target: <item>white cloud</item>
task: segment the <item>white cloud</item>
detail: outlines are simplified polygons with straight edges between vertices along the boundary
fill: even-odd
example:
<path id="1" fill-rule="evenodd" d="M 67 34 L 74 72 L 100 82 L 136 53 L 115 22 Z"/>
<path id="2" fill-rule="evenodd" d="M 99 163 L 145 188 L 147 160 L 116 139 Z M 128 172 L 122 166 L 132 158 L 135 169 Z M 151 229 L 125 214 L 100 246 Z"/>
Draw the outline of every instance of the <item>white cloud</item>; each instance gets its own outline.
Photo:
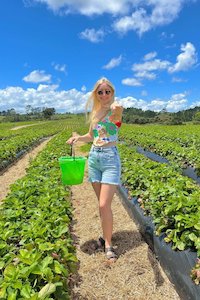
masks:
<path id="1" fill-rule="evenodd" d="M 152 72 L 149 72 L 145 70 L 141 71 L 139 71 L 135 73 L 135 76 L 138 78 L 144 79 L 153 80 L 156 78 L 156 74 Z"/>
<path id="2" fill-rule="evenodd" d="M 144 57 L 143 60 L 146 61 L 151 60 L 157 56 L 157 52 L 154 51 L 154 52 L 147 53 Z"/>
<path id="3" fill-rule="evenodd" d="M 168 69 L 169 65 L 171 65 L 172 64 L 168 61 L 164 60 L 163 61 L 159 59 L 154 59 L 156 60 L 149 61 L 139 64 L 133 64 L 132 69 L 132 70 L 136 72 L 147 71 L 152 71 Z"/>
<path id="4" fill-rule="evenodd" d="M 53 62 L 52 65 L 56 71 L 63 72 L 65 74 L 67 74 L 66 67 L 66 65 L 64 64 L 57 64 Z"/>
<path id="5" fill-rule="evenodd" d="M 87 92 L 86 94 L 75 89 L 68 90 L 56 91 L 57 87 L 56 85 L 39 85 L 37 89 L 32 88 L 24 89 L 20 87 L 8 87 L 4 90 L 0 90 L 0 111 L 9 109 L 14 108 L 19 112 L 24 112 L 27 105 L 31 105 L 33 107 L 53 107 L 57 110 L 74 113 L 75 112 L 84 112 L 86 102 L 88 98 L 89 94 Z"/>
<path id="6" fill-rule="evenodd" d="M 146 101 L 145 101 L 141 99 L 139 99 L 139 100 L 133 97 L 129 96 L 130 97 L 120 98 L 122 99 L 116 98 L 117 102 L 119 102 L 124 108 L 128 108 L 132 107 L 137 108 L 143 108 L 145 104 L 146 106 Z"/>
<path id="7" fill-rule="evenodd" d="M 46 4 L 48 8 L 52 10 L 56 13 L 65 14 L 69 14 L 78 13 L 87 16 L 107 14 L 111 14 L 115 18 L 121 16 L 113 22 L 113 27 L 118 33 L 123 34 L 131 30 L 135 31 L 140 35 L 146 32 L 155 27 L 165 25 L 170 23 L 174 21 L 177 17 L 180 12 L 183 5 L 186 1 L 184 0 L 145 0 L 111 0 L 107 1 L 97 0 L 75 0 L 35 0 L 33 1 Z"/>
<path id="8" fill-rule="evenodd" d="M 146 103 L 146 107 L 144 107 L 144 110 L 152 110 L 158 112 L 162 110 L 164 108 L 166 108 L 166 104 L 167 102 L 161 99 L 156 99 L 152 100 L 150 103 Z"/>
<path id="9" fill-rule="evenodd" d="M 132 65 L 132 71 L 134 72 L 134 76 L 137 80 L 139 77 L 141 85 L 143 79 L 152 80 L 156 79 L 157 75 L 157 73 L 162 71 L 166 71 L 169 73 L 173 73 L 181 71 L 186 71 L 193 67 L 197 62 L 197 55 L 196 50 L 193 44 L 189 42 L 188 41 L 185 45 L 181 45 L 181 49 L 182 53 L 180 53 L 177 57 L 177 62 L 173 65 L 170 61 L 166 60 L 156 59 L 153 58 L 157 56 L 157 52 L 151 52 L 146 54 L 143 58 L 144 62 L 140 63 L 136 63 Z M 173 82 L 177 82 L 186 81 L 175 77 L 173 77 L 172 80 Z M 132 84 L 127 84 L 130 85 Z"/>
<path id="10" fill-rule="evenodd" d="M 142 96 L 147 96 L 148 94 L 149 93 L 145 90 L 142 90 L 141 93 Z"/>
<path id="11" fill-rule="evenodd" d="M 138 99 L 130 96 L 129 97 L 121 98 L 122 99 L 117 99 L 118 102 L 126 108 L 132 107 L 144 110 L 150 110 L 159 111 L 165 107 L 166 106 L 166 102 L 163 100 L 159 99 L 155 99 L 150 102 L 146 101 L 142 99 Z"/>
<path id="12" fill-rule="evenodd" d="M 197 62 L 197 55 L 196 50 L 193 44 L 189 42 L 188 41 L 185 45 L 181 45 L 181 49 L 182 53 L 180 53 L 177 57 L 177 62 L 173 66 L 169 67 L 169 72 L 172 73 L 181 71 L 185 71 L 189 69 L 194 66 Z"/>
<path id="13" fill-rule="evenodd" d="M 84 84 L 81 88 L 81 91 L 84 92 L 87 90 L 85 85 Z"/>
<path id="14" fill-rule="evenodd" d="M 49 74 L 45 74 L 45 71 L 41 70 L 35 70 L 33 71 L 28 75 L 23 78 L 24 81 L 27 82 L 37 83 L 42 82 L 50 82 L 51 80 L 51 75 Z"/>
<path id="15" fill-rule="evenodd" d="M 140 0 L 142 1 L 138 1 L 138 7 L 132 14 L 128 16 L 124 16 L 114 22 L 113 26 L 115 30 L 121 34 L 124 34 L 129 31 L 132 30 L 136 31 L 139 35 L 141 35 L 146 32 L 155 27 L 165 25 L 170 23 L 175 20 L 179 13 L 182 7 L 183 1 L 181 0 L 159 0 L 161 1 L 151 0 L 144 1 Z"/>
<path id="16" fill-rule="evenodd" d="M 56 90 L 58 87 L 58 85 L 53 84 L 55 85 L 48 85 L 40 84 L 37 89 L 38 92 L 41 92 L 46 93 L 47 92 Z"/>
<path id="17" fill-rule="evenodd" d="M 125 108 L 132 107 L 139 108 L 143 110 L 151 110 L 159 112 L 160 111 L 164 108 L 171 112 L 177 112 L 177 111 L 185 109 L 187 104 L 186 93 L 179 93 L 181 94 L 176 94 L 172 95 L 170 99 L 166 100 L 167 99 L 153 99 L 149 102 L 142 99 L 137 99 L 131 96 L 119 99 L 117 99 Z"/>
<path id="18" fill-rule="evenodd" d="M 134 76 L 141 79 L 145 79 L 152 80 L 156 78 L 156 74 L 154 73 L 155 72 L 158 71 L 167 70 L 171 64 L 169 61 L 163 60 L 163 61 L 159 59 L 156 59 L 152 60 L 148 60 L 143 63 L 137 63 L 133 64 L 132 69 L 134 72 Z M 155 55 L 155 53 L 150 55 L 148 54 L 147 53 L 147 58 L 151 56 Z M 155 71 L 153 72 L 151 71 Z"/>
<path id="19" fill-rule="evenodd" d="M 150 21 L 146 13 L 145 9 L 141 8 L 136 11 L 130 16 L 126 16 L 121 18 L 113 23 L 113 27 L 118 33 L 123 34 L 124 34 L 129 31 L 132 30 L 136 31 L 139 35 L 147 31 L 151 28 Z"/>
<path id="20" fill-rule="evenodd" d="M 90 16 L 94 15 L 95 14 L 102 15 L 100 14 L 106 13 L 114 15 L 128 13 L 131 7 L 134 3 L 135 2 L 140 2 L 142 1 L 118 0 L 111 0 L 107 1 L 97 0 L 86 0 L 88 1 L 82 0 L 33 0 L 36 2 L 45 3 L 48 7 L 50 9 L 54 11 L 55 12 L 59 12 L 64 14 L 75 13 L 79 13 L 83 15 Z"/>
<path id="21" fill-rule="evenodd" d="M 183 79 L 179 77 L 173 77 L 172 80 L 172 82 L 187 82 L 187 80 L 185 79 Z"/>
<path id="22" fill-rule="evenodd" d="M 76 113 L 85 112 L 85 106 L 89 96 L 90 92 L 86 93 L 74 89 L 57 91 L 57 86 L 39 85 L 37 89 L 32 88 L 24 89 L 20 87 L 8 87 L 5 89 L 0 90 L 0 111 L 1 111 L 13 108 L 18 112 L 24 112 L 27 105 L 31 105 L 33 107 L 54 107 L 57 111 L 66 112 Z M 138 99 L 132 96 L 121 98 L 115 97 L 125 108 L 130 107 L 140 108 L 144 110 L 149 110 L 159 111 L 165 108 L 169 111 L 173 112 L 188 108 L 187 107 L 188 100 L 186 91 L 185 93 L 174 94 L 168 99 L 152 99 L 151 101 L 147 101 L 142 99 Z M 196 101 L 189 106 L 192 107 L 200 105 L 199 101 Z"/>
<path id="23" fill-rule="evenodd" d="M 149 3 L 154 5 L 151 16 L 151 23 L 153 27 L 156 25 L 163 25 L 171 23 L 178 15 L 182 7 L 183 1 L 181 0 L 162 0 L 158 1 L 154 0 L 150 0 Z"/>
<path id="24" fill-rule="evenodd" d="M 107 64 L 102 67 L 105 69 L 111 69 L 116 67 L 120 65 L 122 61 L 122 55 L 120 55 L 120 56 L 116 58 L 112 58 Z"/>
<path id="25" fill-rule="evenodd" d="M 130 86 L 142 86 L 142 84 L 138 79 L 134 78 L 126 78 L 122 80 L 122 84 Z"/>
<path id="26" fill-rule="evenodd" d="M 172 95 L 171 99 L 167 102 L 166 109 L 169 111 L 177 111 L 185 109 L 186 107 L 187 102 L 186 95 L 185 93 L 179 93 L 181 94 L 176 94 Z"/>
<path id="27" fill-rule="evenodd" d="M 102 41 L 103 41 L 103 39 L 105 35 L 105 33 L 103 29 L 96 30 L 92 28 L 93 29 L 86 29 L 82 32 L 80 34 L 80 38 L 83 39 L 89 40 L 89 41 L 94 43 L 98 43 Z"/>
<path id="28" fill-rule="evenodd" d="M 197 106 L 200 106 L 200 100 L 198 101 L 196 101 L 193 103 L 192 104 L 190 107 L 191 108 L 193 108 Z"/>
<path id="29" fill-rule="evenodd" d="M 174 33 L 169 34 L 165 32 L 162 32 L 160 36 L 161 39 L 173 39 L 175 35 Z"/>
<path id="30" fill-rule="evenodd" d="M 176 112 L 182 110 L 186 108 L 187 101 L 186 97 L 186 93 L 179 93 L 181 94 L 176 94 L 172 95 L 170 99 L 166 100 L 160 99 L 155 99 L 148 103 L 147 108 L 148 109 L 156 111 L 159 111 L 165 108 L 168 111 L 172 112 Z"/>

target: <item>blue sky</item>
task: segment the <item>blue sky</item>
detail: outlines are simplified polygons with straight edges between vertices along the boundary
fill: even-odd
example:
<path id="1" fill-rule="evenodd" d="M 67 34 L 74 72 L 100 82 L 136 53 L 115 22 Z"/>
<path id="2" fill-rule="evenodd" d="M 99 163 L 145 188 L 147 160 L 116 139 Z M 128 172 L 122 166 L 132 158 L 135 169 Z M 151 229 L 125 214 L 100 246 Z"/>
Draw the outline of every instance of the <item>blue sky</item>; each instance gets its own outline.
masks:
<path id="1" fill-rule="evenodd" d="M 95 83 L 100 77 L 104 76 L 111 80 L 116 89 L 116 99 L 125 107 L 133 107 L 158 111 L 165 108 L 169 111 L 174 112 L 200 105 L 199 60 L 200 46 L 200 36 L 199 32 L 200 24 L 200 0 L 111 0 L 107 1 L 93 0 L 1 0 L 0 19 L 0 36 L 1 40 L 0 53 L 0 111 L 13 108 L 18 112 L 24 112 L 27 105 L 34 107 L 53 107 L 59 112 L 80 112 L 84 111 L 89 94 Z"/>

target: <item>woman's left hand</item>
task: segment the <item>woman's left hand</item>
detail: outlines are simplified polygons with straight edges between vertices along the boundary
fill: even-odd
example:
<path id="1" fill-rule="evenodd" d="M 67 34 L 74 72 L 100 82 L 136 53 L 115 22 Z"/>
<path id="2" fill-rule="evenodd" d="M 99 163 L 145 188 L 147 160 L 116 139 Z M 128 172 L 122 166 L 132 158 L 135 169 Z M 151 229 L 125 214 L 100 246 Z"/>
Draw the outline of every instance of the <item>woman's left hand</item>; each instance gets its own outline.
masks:
<path id="1" fill-rule="evenodd" d="M 123 108 L 118 102 L 114 101 L 111 105 L 110 107 L 112 111 L 114 114 L 117 113 L 122 113 L 123 109 Z"/>
<path id="2" fill-rule="evenodd" d="M 110 107 L 113 115 L 121 115 L 123 110 L 123 107 L 116 101 L 114 101 L 111 105 Z"/>
<path id="3" fill-rule="evenodd" d="M 122 118 L 123 107 L 117 102 L 116 101 L 112 103 L 110 108 L 111 108 L 112 113 L 110 117 L 109 116 L 110 121 L 115 123 L 116 122 L 121 122 Z"/>

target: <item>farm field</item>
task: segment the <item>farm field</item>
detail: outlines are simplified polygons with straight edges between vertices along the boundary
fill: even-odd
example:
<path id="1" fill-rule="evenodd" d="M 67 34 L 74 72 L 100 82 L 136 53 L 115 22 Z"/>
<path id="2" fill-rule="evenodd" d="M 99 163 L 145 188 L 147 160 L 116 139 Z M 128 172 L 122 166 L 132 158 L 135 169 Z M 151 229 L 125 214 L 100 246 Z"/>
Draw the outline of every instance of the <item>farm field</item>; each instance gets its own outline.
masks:
<path id="1" fill-rule="evenodd" d="M 185 126 L 175 127 L 155 126 L 137 127 L 125 125 L 121 132 L 121 139 L 123 142 L 121 146 L 122 157 L 124 168 L 123 177 L 123 181 L 128 187 L 131 196 L 135 196 L 139 197 L 140 202 L 147 214 L 149 213 L 154 217 L 154 221 L 158 226 L 158 235 L 165 229 L 169 235 L 165 240 L 174 243 L 173 247 L 182 250 L 187 246 L 192 246 L 195 239 L 196 250 L 200 251 L 199 244 L 200 217 L 199 213 L 200 195 L 200 187 L 197 181 L 182 175 L 182 171 L 188 166 L 192 167 L 199 180 L 200 162 L 200 150 L 200 126 Z M 145 154 L 138 153 L 138 146 L 150 150 L 154 153 L 157 153 L 169 161 L 167 163 L 160 163 L 147 158 Z M 173 228 L 176 223 L 175 220 L 171 220 L 173 216 L 179 214 L 176 231 L 170 228 L 171 223 Z M 186 212 L 190 214 L 190 218 L 193 217 L 193 228 L 191 222 L 184 221 Z M 166 206 L 166 216 L 163 210 Z M 191 237 L 193 241 L 189 241 Z M 181 227 L 183 231 L 181 234 Z M 190 236 L 190 229 L 192 236 Z"/>
<path id="2" fill-rule="evenodd" d="M 59 157 L 70 153 L 69 146 L 65 144 L 65 140 L 75 131 L 81 134 L 87 132 L 87 126 L 82 126 L 84 120 L 75 117 L 68 120 L 50 121 L 38 125 L 26 124 L 20 124 L 20 126 L 29 125 L 12 131 L 12 124 L 0 124 L 1 166 L 1 172 L 5 172 L 7 168 L 43 139 L 52 136 L 51 140 L 45 148 L 30 164 L 26 176 L 14 183 L 8 196 L 4 199 L 0 212 L 0 255 L 0 299 L 8 299 L 12 294 L 13 299 L 68 299 L 68 288 L 66 279 L 74 269 L 77 263 L 76 253 L 69 230 L 73 217 L 73 211 L 70 199 L 70 188 L 62 186 L 58 161 Z M 193 169 L 198 179 L 200 170 L 200 125 L 168 126 L 137 126 L 124 124 L 120 132 L 120 142 L 119 146 L 122 162 L 122 182 L 128 191 L 130 198 L 137 198 L 140 206 L 146 215 L 152 216 L 157 235 L 165 234 L 165 242 L 170 243 L 175 251 L 191 249 L 200 255 L 200 187 L 197 181 L 182 174 L 182 170 L 188 167 Z M 168 163 L 162 163 L 151 160 L 143 153 L 139 153 L 138 147 L 155 153 L 167 159 Z M 188 278 L 192 277 L 194 284 L 198 285 L 200 279 L 198 273 L 200 265 L 193 266 L 192 274 L 188 274 Z"/>

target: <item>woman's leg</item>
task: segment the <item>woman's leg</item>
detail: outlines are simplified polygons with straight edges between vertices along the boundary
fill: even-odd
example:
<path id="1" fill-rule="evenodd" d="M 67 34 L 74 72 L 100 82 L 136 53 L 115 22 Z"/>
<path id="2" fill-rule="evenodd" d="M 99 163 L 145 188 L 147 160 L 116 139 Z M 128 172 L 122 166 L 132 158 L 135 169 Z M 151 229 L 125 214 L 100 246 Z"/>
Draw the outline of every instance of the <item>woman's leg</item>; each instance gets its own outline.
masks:
<path id="1" fill-rule="evenodd" d="M 117 187 L 116 185 L 106 184 L 101 184 L 100 188 L 99 201 L 99 208 L 102 226 L 103 234 L 103 236 L 105 240 L 105 247 L 109 247 L 111 246 L 111 242 L 113 227 L 113 217 L 111 207 L 112 200 L 115 192 L 116 192 Z M 98 189 L 97 194 L 99 191 Z"/>
<path id="2" fill-rule="evenodd" d="M 98 200 L 99 200 L 101 188 L 101 183 L 99 182 L 94 182 L 93 181 L 92 186 L 94 190 Z"/>

